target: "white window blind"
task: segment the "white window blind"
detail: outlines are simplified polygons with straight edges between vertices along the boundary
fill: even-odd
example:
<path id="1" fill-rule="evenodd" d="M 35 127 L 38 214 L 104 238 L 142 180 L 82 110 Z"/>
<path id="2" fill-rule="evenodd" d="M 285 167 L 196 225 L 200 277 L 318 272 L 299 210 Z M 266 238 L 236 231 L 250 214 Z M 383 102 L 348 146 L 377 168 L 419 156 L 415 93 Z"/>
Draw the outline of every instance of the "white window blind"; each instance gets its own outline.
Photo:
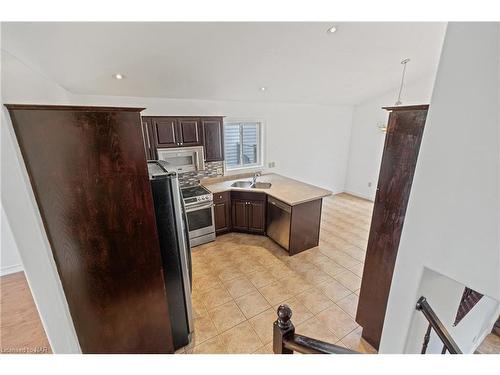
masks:
<path id="1" fill-rule="evenodd" d="M 261 165 L 261 146 L 260 142 L 261 124 L 258 122 L 231 122 L 224 124 L 224 133 L 225 155 L 226 165 L 227 169 L 235 169 Z"/>

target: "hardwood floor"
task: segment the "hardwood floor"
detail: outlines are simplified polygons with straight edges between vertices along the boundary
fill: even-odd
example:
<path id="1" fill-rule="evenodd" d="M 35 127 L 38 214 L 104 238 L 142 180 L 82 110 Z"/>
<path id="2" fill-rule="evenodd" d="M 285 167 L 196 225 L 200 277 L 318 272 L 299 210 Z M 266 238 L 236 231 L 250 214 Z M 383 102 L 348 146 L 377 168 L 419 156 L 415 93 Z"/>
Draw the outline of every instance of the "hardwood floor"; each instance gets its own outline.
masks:
<path id="1" fill-rule="evenodd" d="M 500 354 L 500 336 L 497 335 L 493 333 L 492 333 L 488 335 L 487 336 L 480 346 L 477 348 L 476 353 L 481 354 Z"/>
<path id="2" fill-rule="evenodd" d="M 0 277 L 0 353 L 11 354 L 24 353 L 35 354 L 52 353 L 48 340 L 43 327 L 35 304 L 23 271 Z"/>

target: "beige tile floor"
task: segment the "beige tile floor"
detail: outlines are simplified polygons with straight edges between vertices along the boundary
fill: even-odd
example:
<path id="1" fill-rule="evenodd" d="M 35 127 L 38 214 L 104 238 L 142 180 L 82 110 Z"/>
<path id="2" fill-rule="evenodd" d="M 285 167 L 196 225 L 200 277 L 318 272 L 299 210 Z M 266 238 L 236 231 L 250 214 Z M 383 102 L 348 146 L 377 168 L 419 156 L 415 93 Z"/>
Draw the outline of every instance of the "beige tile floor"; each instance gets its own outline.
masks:
<path id="1" fill-rule="evenodd" d="M 217 241 L 193 248 L 193 303 L 195 332 L 191 343 L 178 353 L 272 353 L 272 324 L 276 319 L 276 308 L 283 303 L 289 304 L 293 312 L 292 320 L 298 333 L 364 352 L 373 353 L 374 349 L 360 337 L 361 330 L 354 319 L 356 311 L 373 203 L 345 194 L 340 194 L 323 200 L 322 223 L 319 246 L 291 257 L 280 247 L 265 236 L 231 233 L 218 237 Z"/>

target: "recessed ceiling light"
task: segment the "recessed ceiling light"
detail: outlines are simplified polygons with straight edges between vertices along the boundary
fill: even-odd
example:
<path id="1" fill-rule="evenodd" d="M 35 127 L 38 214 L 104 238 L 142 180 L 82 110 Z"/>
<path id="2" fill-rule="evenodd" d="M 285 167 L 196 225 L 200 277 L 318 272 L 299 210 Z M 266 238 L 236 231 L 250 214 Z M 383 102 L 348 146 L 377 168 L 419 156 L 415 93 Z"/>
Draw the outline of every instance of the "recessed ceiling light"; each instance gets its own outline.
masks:
<path id="1" fill-rule="evenodd" d="M 125 77 L 121 74 L 117 73 L 118 74 L 114 74 L 113 77 L 118 80 L 120 80 L 124 78 Z"/>
<path id="2" fill-rule="evenodd" d="M 264 92 L 265 91 L 267 90 L 267 87 L 260 87 L 260 91 Z"/>
<path id="3" fill-rule="evenodd" d="M 338 29 L 334 26 L 331 26 L 331 27 L 327 29 L 327 34 L 332 34 L 336 32 L 337 30 Z"/>

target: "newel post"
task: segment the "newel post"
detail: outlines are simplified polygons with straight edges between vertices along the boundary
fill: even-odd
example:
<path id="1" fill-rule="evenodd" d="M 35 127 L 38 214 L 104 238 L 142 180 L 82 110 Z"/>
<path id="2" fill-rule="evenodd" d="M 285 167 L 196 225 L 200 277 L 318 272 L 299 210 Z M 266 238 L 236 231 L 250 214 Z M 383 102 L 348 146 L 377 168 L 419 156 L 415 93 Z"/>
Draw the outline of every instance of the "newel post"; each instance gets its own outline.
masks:
<path id="1" fill-rule="evenodd" d="M 284 343 L 284 339 L 289 338 L 293 338 L 295 330 L 295 328 L 290 320 L 292 316 L 292 312 L 291 308 L 287 305 L 280 305 L 277 310 L 278 319 L 273 323 L 273 352 L 276 354 L 293 354 L 292 350 L 285 348 Z"/>

